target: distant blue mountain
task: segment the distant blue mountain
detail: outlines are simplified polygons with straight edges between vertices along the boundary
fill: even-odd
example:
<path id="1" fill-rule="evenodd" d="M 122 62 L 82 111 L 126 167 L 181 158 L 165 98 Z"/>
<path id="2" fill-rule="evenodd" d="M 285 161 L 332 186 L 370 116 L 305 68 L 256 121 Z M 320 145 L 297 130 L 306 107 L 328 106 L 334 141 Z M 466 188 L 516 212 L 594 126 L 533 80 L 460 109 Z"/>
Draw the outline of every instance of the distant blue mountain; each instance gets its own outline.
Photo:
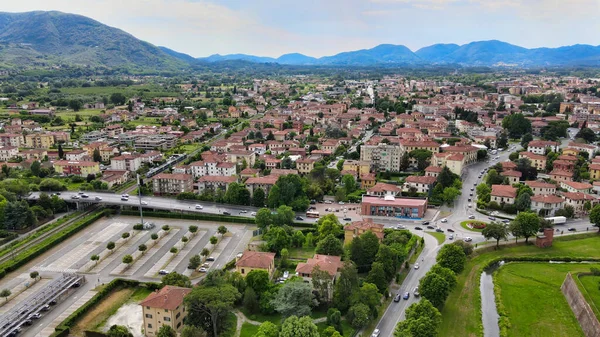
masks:
<path id="1" fill-rule="evenodd" d="M 243 54 L 215 55 L 198 59 L 211 62 L 227 60 L 242 60 L 260 63 L 268 63 L 275 62 L 280 64 L 297 65 L 371 66 L 386 65 L 406 65 L 455 64 L 469 66 L 488 66 L 503 65 L 530 66 L 587 65 L 600 66 L 600 46 L 582 45 L 577 45 L 554 48 L 541 48 L 529 49 L 496 40 L 472 42 L 464 45 L 448 44 L 436 44 L 422 48 L 414 52 L 402 45 L 382 44 L 370 49 L 343 52 L 335 55 L 316 58 L 296 53 L 286 54 L 276 59 L 268 57 L 260 57 Z"/>

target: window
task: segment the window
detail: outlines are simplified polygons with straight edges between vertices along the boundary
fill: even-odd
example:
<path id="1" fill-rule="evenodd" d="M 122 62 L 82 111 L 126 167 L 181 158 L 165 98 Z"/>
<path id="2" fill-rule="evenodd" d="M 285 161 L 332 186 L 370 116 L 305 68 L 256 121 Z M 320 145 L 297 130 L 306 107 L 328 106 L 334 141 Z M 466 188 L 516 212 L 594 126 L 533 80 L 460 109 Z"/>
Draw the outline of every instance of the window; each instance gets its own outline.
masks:
<path id="1" fill-rule="evenodd" d="M 147 327 L 150 329 L 152 329 L 152 324 L 149 323 Z"/>
<path id="2" fill-rule="evenodd" d="M 245 272 L 243 268 L 241 270 L 241 274 L 244 274 Z"/>
<path id="3" fill-rule="evenodd" d="M 180 321 L 177 325 L 177 330 L 181 325 L 182 324 Z"/>
<path id="4" fill-rule="evenodd" d="M 164 309 L 166 313 L 170 311 L 168 309 Z"/>
<path id="5" fill-rule="evenodd" d="M 151 320 L 152 316 L 151 314 L 145 314 L 146 319 L 147 318 L 150 318 Z"/>
<path id="6" fill-rule="evenodd" d="M 170 317 L 163 317 L 164 321 L 167 322 L 171 321 Z"/>
<path id="7" fill-rule="evenodd" d="M 181 313 L 177 313 L 176 318 L 177 320 L 181 315 Z"/>
<path id="8" fill-rule="evenodd" d="M 150 309 L 150 307 L 148 306 L 146 306 L 146 309 Z"/>

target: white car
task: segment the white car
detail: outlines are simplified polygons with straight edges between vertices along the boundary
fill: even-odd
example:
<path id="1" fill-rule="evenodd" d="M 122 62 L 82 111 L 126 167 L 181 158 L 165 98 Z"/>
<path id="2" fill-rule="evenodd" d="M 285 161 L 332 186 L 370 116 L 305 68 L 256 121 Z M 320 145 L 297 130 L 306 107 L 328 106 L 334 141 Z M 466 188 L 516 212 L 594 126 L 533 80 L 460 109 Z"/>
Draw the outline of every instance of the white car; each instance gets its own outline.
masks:
<path id="1" fill-rule="evenodd" d="M 371 337 L 379 337 L 380 335 L 380 331 L 379 329 L 375 329 L 372 334 Z"/>
<path id="2" fill-rule="evenodd" d="M 414 268 L 415 269 L 419 269 L 419 263 L 415 263 Z"/>
<path id="3" fill-rule="evenodd" d="M 252 216 L 256 216 L 256 212 L 251 212 L 250 215 Z"/>
<path id="4" fill-rule="evenodd" d="M 203 209 L 203 206 L 198 204 L 196 206 L 195 204 L 195 209 L 201 209 L 199 210 Z"/>
<path id="5" fill-rule="evenodd" d="M 101 197 L 97 196 L 95 198 L 96 201 L 100 201 L 103 199 Z"/>
<path id="6" fill-rule="evenodd" d="M 144 205 L 148 205 L 148 202 L 146 201 L 141 201 L 141 204 Z"/>
<path id="7" fill-rule="evenodd" d="M 158 274 L 161 275 L 166 275 L 170 273 L 166 270 L 159 270 Z"/>
<path id="8" fill-rule="evenodd" d="M 396 229 L 404 229 L 408 228 L 406 226 L 402 224 L 398 224 L 396 227 Z"/>
<path id="9" fill-rule="evenodd" d="M 440 220 L 442 221 L 440 222 L 444 223 L 447 223 L 447 219 L 445 218 Z"/>
<path id="10" fill-rule="evenodd" d="M 473 215 L 471 215 L 467 218 L 470 219 L 475 219 L 475 216 Z"/>
<path id="11" fill-rule="evenodd" d="M 203 267 L 201 268 L 199 268 L 198 271 L 202 273 L 206 273 L 207 271 L 207 269 Z"/>
<path id="12" fill-rule="evenodd" d="M 471 242 L 472 240 L 472 238 L 470 237 L 465 237 L 464 241 L 467 242 Z"/>
<path id="13" fill-rule="evenodd" d="M 239 212 L 243 214 L 247 213 L 247 210 L 242 210 Z"/>

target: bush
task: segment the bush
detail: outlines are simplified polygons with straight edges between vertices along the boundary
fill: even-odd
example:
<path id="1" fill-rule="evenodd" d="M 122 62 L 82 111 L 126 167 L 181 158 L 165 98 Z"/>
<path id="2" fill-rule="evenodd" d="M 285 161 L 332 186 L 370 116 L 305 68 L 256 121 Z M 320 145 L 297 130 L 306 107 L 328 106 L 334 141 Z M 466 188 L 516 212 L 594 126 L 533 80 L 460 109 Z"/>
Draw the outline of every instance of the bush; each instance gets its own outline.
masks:
<path id="1" fill-rule="evenodd" d="M 133 226 L 133 230 L 143 230 L 143 224 L 136 224 Z"/>

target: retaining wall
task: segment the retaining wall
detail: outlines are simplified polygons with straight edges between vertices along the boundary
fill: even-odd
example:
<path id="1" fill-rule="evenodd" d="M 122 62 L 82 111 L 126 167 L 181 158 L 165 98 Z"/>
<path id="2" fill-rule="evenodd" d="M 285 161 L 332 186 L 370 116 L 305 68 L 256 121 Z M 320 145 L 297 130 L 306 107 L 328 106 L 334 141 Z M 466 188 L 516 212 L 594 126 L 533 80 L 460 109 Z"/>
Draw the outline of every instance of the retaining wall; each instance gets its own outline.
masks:
<path id="1" fill-rule="evenodd" d="M 600 323 L 594 313 L 577 286 L 570 272 L 568 273 L 561 287 L 561 290 L 578 321 L 586 337 L 600 337 Z"/>

